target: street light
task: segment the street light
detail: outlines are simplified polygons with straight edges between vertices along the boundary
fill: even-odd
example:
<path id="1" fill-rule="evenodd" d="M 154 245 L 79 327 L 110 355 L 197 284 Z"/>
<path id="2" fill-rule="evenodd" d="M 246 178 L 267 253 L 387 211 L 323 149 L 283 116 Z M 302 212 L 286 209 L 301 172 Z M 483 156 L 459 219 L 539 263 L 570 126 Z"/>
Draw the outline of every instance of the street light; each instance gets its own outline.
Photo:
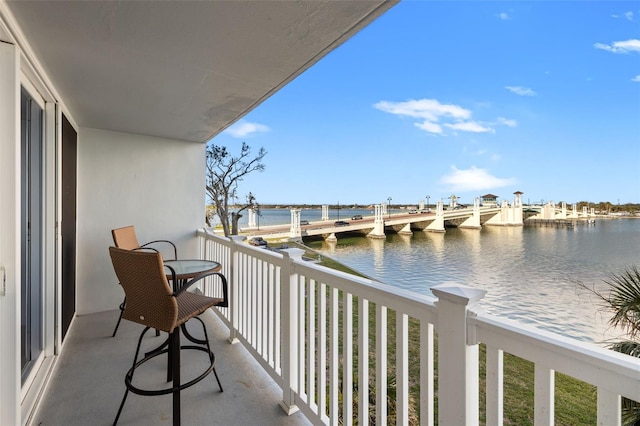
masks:
<path id="1" fill-rule="evenodd" d="M 427 201 L 427 211 L 429 208 L 429 202 L 430 196 L 428 195 L 426 195 Z"/>
<path id="2" fill-rule="evenodd" d="M 387 198 L 388 202 L 388 217 L 390 218 L 391 202 L 392 198 L 390 197 Z"/>

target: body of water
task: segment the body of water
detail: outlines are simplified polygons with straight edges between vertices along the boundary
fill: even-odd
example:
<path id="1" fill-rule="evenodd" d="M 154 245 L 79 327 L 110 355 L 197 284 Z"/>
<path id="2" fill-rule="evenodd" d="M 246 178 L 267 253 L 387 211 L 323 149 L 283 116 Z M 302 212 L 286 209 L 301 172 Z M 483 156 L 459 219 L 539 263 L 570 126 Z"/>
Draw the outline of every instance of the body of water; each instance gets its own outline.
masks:
<path id="1" fill-rule="evenodd" d="M 388 284 L 431 296 L 431 287 L 444 282 L 455 282 L 487 290 L 487 294 L 479 306 L 487 312 L 506 317 L 578 339 L 599 342 L 615 336 L 616 332 L 608 328 L 609 313 L 601 311 L 595 298 L 578 286 L 577 282 L 605 289 L 603 281 L 633 265 L 640 266 L 640 219 L 608 219 L 597 220 L 595 225 L 578 225 L 571 229 L 548 227 L 506 227 L 486 226 L 479 230 L 448 228 L 445 233 L 414 232 L 412 236 L 390 234 L 384 239 L 357 237 L 338 238 L 337 242 L 314 242 L 310 244 L 314 249 L 374 279 Z M 270 223 L 289 223 L 290 213 L 286 208 L 264 211 L 261 222 L 268 217 Z M 340 211 L 340 219 L 347 219 L 356 214 L 370 215 L 368 210 L 345 209 Z M 302 210 L 301 219 L 320 220 L 320 210 Z M 331 210 L 330 219 L 337 219 L 337 210 Z"/>

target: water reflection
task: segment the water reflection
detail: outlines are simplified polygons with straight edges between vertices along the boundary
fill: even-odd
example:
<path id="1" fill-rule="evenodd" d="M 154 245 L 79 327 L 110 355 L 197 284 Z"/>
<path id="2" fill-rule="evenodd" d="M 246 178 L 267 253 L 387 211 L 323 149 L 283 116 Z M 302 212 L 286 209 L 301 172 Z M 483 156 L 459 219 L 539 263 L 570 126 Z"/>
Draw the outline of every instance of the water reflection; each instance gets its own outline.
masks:
<path id="1" fill-rule="evenodd" d="M 579 291 L 575 281 L 598 286 L 613 273 L 619 273 L 629 266 L 639 264 L 640 220 L 609 220 L 598 222 L 596 226 L 578 226 L 572 229 L 521 227 L 485 227 L 480 230 L 451 228 L 445 233 L 414 232 L 413 236 L 389 235 L 383 240 L 364 238 L 339 239 L 337 244 L 330 246 L 325 243 L 319 247 L 319 251 L 328 250 L 334 258 L 363 273 L 388 284 L 429 295 L 431 286 L 447 281 L 453 281 L 487 290 L 487 294 L 480 306 L 487 312 L 500 315 L 583 340 L 601 341 L 615 333 L 606 326 L 608 316 L 599 314 L 593 299 L 583 291 Z"/>

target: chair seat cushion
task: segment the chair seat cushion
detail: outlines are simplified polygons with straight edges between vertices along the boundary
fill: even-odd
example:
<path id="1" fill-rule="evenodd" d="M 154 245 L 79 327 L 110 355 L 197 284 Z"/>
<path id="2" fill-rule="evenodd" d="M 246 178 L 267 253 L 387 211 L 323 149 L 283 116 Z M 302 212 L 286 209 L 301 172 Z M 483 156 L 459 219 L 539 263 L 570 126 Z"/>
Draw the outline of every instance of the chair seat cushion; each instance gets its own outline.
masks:
<path id="1" fill-rule="evenodd" d="M 188 291 L 179 294 L 176 298 L 178 305 L 178 317 L 176 326 L 180 325 L 192 318 L 202 313 L 211 307 L 221 304 L 224 300 L 221 298 L 215 298 L 195 293 Z"/>

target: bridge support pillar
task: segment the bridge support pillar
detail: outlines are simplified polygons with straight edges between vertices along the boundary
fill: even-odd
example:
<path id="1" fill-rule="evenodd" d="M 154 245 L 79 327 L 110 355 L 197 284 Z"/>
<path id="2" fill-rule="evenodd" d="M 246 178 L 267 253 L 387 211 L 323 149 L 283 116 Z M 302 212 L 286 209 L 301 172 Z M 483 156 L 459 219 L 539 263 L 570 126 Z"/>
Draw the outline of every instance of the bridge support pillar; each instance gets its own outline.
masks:
<path id="1" fill-rule="evenodd" d="M 463 223 L 459 225 L 459 228 L 474 229 L 481 229 L 480 216 L 480 211 L 479 198 L 476 197 L 474 200 L 473 212 L 472 216 L 466 219 Z"/>
<path id="2" fill-rule="evenodd" d="M 337 237 L 336 237 L 335 233 L 331 233 L 328 237 L 325 238 L 326 241 L 333 242 L 337 241 Z"/>
<path id="3" fill-rule="evenodd" d="M 399 232 L 398 230 L 398 234 L 403 235 L 412 235 L 413 233 L 411 229 L 411 225 L 412 224 L 408 223 L 404 225 L 404 226 Z"/>
<path id="4" fill-rule="evenodd" d="M 329 210 L 328 205 L 322 205 L 322 215 L 321 220 L 325 221 L 329 220 Z"/>
<path id="5" fill-rule="evenodd" d="M 575 202 L 572 206 L 571 215 L 570 213 L 569 218 L 573 219 L 577 219 L 579 216 L 576 203 Z"/>
<path id="6" fill-rule="evenodd" d="M 428 225 L 425 229 L 425 231 L 430 232 L 436 232 L 443 233 L 445 232 L 444 221 L 444 209 L 442 200 L 436 203 L 436 215 L 435 220 Z"/>
<path id="7" fill-rule="evenodd" d="M 384 230 L 383 210 L 384 210 L 383 205 L 377 204 L 375 206 L 374 227 L 372 231 L 366 236 L 372 238 L 377 238 L 381 239 L 386 237 Z"/>
<path id="8" fill-rule="evenodd" d="M 300 209 L 292 209 L 290 210 L 291 214 L 291 221 L 290 234 L 290 238 L 301 238 L 300 214 Z"/>

